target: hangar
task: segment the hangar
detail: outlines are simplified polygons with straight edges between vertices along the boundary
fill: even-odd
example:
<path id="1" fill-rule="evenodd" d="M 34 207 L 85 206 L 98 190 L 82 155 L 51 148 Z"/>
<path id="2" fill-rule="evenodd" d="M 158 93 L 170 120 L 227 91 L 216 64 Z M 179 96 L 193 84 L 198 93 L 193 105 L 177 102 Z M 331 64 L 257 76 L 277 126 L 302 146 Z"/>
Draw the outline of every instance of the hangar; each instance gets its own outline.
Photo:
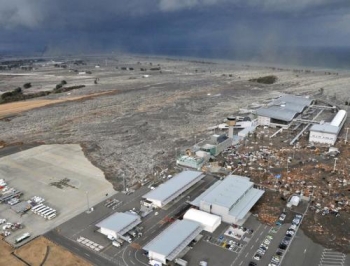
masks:
<path id="1" fill-rule="evenodd" d="M 203 229 L 204 230 L 211 233 L 215 231 L 217 227 L 221 224 L 221 217 L 216 215 L 210 214 L 203 211 L 192 208 L 187 211 L 183 217 L 183 219 L 194 221 L 200 223 Z"/>
<path id="2" fill-rule="evenodd" d="M 95 225 L 100 228 L 100 233 L 101 233 L 107 236 L 112 236 L 115 238 L 121 237 L 136 226 L 141 223 L 141 217 L 136 214 L 131 213 L 129 212 L 125 212 L 123 213 L 117 212 L 105 219 L 99 223 Z"/>
<path id="3" fill-rule="evenodd" d="M 185 220 L 177 220 L 157 236 L 145 246 L 144 245 L 143 249 L 149 252 L 148 255 L 150 260 L 154 260 L 160 263 L 165 264 L 170 261 L 173 261 L 191 242 L 194 239 L 199 235 L 202 230 L 201 223 L 183 219 Z"/>
<path id="4" fill-rule="evenodd" d="M 201 180 L 204 176 L 203 172 L 193 171 L 183 171 L 159 186 L 155 189 L 149 192 L 142 197 L 153 203 L 153 205 L 158 207 L 162 207 L 169 203 L 195 184 Z"/>
<path id="5" fill-rule="evenodd" d="M 265 107 L 260 108 L 256 111 L 258 118 L 258 124 L 264 126 L 288 128 L 292 121 L 309 106 L 315 101 L 310 98 L 305 97 L 286 94 L 272 101 Z"/>
<path id="6" fill-rule="evenodd" d="M 249 216 L 249 211 L 260 198 L 263 195 L 264 191 L 253 187 L 254 183 L 247 177 L 234 175 L 229 175 L 223 181 L 218 181 L 196 198 L 191 204 L 198 207 L 201 210 L 212 214 L 219 215 L 222 219 L 222 221 L 229 223 L 233 223 L 241 225 Z"/>

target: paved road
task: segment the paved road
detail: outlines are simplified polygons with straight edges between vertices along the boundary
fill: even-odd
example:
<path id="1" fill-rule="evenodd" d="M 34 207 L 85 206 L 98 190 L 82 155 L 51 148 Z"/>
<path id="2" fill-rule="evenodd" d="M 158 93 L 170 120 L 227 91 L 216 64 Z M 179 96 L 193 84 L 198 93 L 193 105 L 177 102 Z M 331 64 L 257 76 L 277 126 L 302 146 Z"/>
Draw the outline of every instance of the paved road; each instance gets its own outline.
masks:
<path id="1" fill-rule="evenodd" d="M 302 230 L 298 230 L 297 234 L 288 252 L 287 253 L 283 262 L 283 266 L 296 266 L 294 265 L 303 266 L 319 266 L 327 265 L 340 266 L 350 265 L 350 255 L 346 256 L 336 252 L 332 253 L 320 245 L 315 243 L 302 232 Z M 332 257 L 331 259 L 328 257 Z M 334 260 L 331 262 L 329 261 Z M 327 262 L 327 264 L 324 263 Z"/>
<path id="2" fill-rule="evenodd" d="M 94 265 L 101 266 L 112 266 L 119 265 L 115 263 L 117 262 L 112 262 L 87 249 L 86 249 L 79 245 L 75 242 L 69 239 L 64 237 L 60 234 L 55 232 L 56 231 L 51 231 L 47 233 L 44 236 L 53 242 L 64 247 L 70 251 L 85 259 L 90 262 Z"/>

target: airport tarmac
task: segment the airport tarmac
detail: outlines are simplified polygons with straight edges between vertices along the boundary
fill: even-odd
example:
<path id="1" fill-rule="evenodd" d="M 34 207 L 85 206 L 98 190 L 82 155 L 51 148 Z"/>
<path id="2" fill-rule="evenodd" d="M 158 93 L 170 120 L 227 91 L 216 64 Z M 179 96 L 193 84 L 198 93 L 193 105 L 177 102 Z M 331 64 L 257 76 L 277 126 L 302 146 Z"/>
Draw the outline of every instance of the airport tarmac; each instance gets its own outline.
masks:
<path id="1" fill-rule="evenodd" d="M 57 210 L 57 217 L 49 221 L 38 215 L 30 211 L 22 215 L 15 213 L 6 203 L 0 204 L 0 217 L 6 219 L 10 222 L 21 222 L 24 226 L 24 228 L 13 233 L 5 240 L 13 244 L 16 237 L 26 232 L 30 233 L 32 237 L 42 234 L 75 216 L 104 199 L 116 193 L 110 183 L 105 180 L 103 172 L 91 164 L 84 154 L 80 145 L 68 144 L 63 145 L 43 145 L 0 158 L 0 177 L 6 181 L 9 187 L 13 187 L 23 193 L 21 200 L 28 200 L 34 196 L 38 196 L 45 199 L 44 204 L 56 210 Z"/>

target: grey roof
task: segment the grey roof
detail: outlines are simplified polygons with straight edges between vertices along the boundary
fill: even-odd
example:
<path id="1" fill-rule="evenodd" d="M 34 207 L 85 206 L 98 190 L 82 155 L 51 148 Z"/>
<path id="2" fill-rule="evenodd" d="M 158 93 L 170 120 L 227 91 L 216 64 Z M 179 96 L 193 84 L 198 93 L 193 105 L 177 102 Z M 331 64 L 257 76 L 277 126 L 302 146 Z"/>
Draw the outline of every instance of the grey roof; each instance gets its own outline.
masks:
<path id="1" fill-rule="evenodd" d="M 229 175 L 222 181 L 217 181 L 218 184 L 214 184 L 209 190 L 203 193 L 199 197 L 199 199 L 195 199 L 194 202 L 199 202 L 203 201 L 210 204 L 214 204 L 222 206 L 231 209 L 234 204 L 245 194 L 245 192 L 253 186 L 253 182 L 249 182 L 249 178 L 241 176 L 233 175 Z"/>
<path id="2" fill-rule="evenodd" d="M 305 106 L 305 107 L 310 105 L 311 104 L 313 100 L 312 98 L 308 98 L 301 96 L 297 96 L 289 94 L 285 94 L 283 95 L 277 99 L 273 100 L 273 104 L 278 104 L 287 103 L 300 105 Z"/>
<path id="3" fill-rule="evenodd" d="M 304 108 L 308 106 L 312 103 L 313 99 L 300 96 L 286 94 L 272 101 L 268 107 L 264 107 L 257 110 L 257 115 L 264 116 L 284 121 L 290 122 L 297 114 L 303 112 Z"/>
<path id="4" fill-rule="evenodd" d="M 126 232 L 130 230 L 138 224 L 141 223 L 141 218 L 137 215 L 129 212 L 121 213 L 118 212 L 114 214 L 105 219 L 96 225 L 97 227 L 104 228 L 114 231 L 118 234 L 122 235 L 126 233 Z"/>
<path id="5" fill-rule="evenodd" d="M 250 210 L 254 205 L 261 197 L 264 193 L 264 191 L 258 189 L 253 188 L 249 189 L 247 193 L 229 212 L 230 215 L 235 217 L 237 219 L 243 219 Z"/>
<path id="6" fill-rule="evenodd" d="M 338 134 L 341 128 L 336 126 L 334 126 L 328 123 L 323 123 L 325 124 L 315 124 L 311 126 L 310 131 L 323 132 L 325 133 Z"/>
<path id="7" fill-rule="evenodd" d="M 204 176 L 202 172 L 194 171 L 183 171 L 170 179 L 153 190 L 143 196 L 143 198 L 146 198 L 150 200 L 158 200 L 166 204 L 172 200 L 173 196 L 179 193 L 182 193 L 184 188 L 197 182 L 203 178 Z"/>
<path id="8" fill-rule="evenodd" d="M 203 230 L 200 223 L 188 220 L 177 220 L 145 246 L 143 248 L 144 250 L 160 254 L 164 256 L 171 261 L 176 258 L 177 255 Z"/>
<path id="9" fill-rule="evenodd" d="M 267 107 L 261 108 L 256 111 L 258 116 L 263 116 L 288 122 L 292 121 L 294 117 L 298 114 L 298 112 L 294 110 L 286 109 L 285 107 L 279 106 L 269 106 L 271 107 Z"/>

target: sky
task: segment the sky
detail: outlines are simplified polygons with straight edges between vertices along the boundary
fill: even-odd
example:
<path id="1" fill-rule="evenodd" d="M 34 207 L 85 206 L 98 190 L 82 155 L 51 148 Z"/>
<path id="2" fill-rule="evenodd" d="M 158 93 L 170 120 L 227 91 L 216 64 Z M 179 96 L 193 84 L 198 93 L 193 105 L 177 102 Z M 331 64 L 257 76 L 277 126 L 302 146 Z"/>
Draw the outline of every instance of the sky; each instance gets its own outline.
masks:
<path id="1" fill-rule="evenodd" d="M 350 0 L 344 0 L 99 0 L 34 0 L 0 0 L 0 52 L 9 51 L 41 51 L 45 54 L 111 52 L 182 55 L 186 56 L 232 58 L 245 58 L 274 61 L 284 57 L 297 61 L 304 59 L 305 55 L 299 51 L 320 51 L 324 49 L 350 49 Z"/>

